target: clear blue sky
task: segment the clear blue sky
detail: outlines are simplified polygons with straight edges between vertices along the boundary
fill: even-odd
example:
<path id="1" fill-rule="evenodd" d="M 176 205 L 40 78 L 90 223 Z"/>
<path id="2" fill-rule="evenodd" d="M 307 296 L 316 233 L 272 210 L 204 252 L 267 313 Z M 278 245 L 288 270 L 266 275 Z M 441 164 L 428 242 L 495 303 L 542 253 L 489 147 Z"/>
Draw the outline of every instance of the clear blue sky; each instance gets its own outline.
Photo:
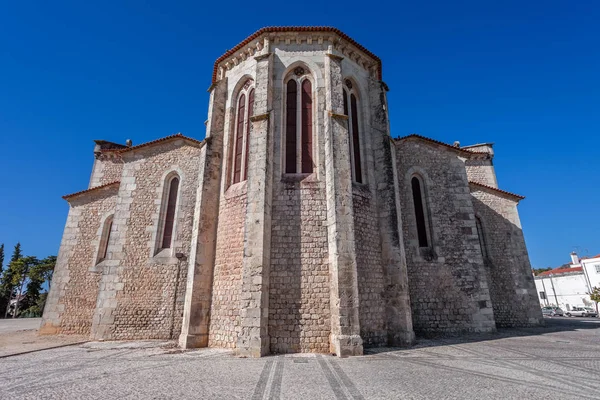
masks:
<path id="1" fill-rule="evenodd" d="M 69 206 L 60 196 L 86 188 L 93 163 L 93 138 L 121 142 L 130 137 L 136 144 L 178 132 L 199 139 L 203 138 L 213 60 L 261 27 L 276 25 L 325 25 L 338 27 L 383 59 L 384 82 L 388 83 L 392 135 L 399 136 L 414 132 L 450 143 L 458 139 L 462 144 L 495 141 L 497 175 L 501 188 L 527 196 L 519 208 L 533 267 L 555 266 L 566 262 L 575 246 L 582 252 L 600 253 L 600 137 L 600 2 L 594 1 L 480 1 L 421 1 L 362 2 L 262 2 L 54 1 L 4 1 L 0 17 L 0 243 L 5 242 L 9 256 L 16 241 L 21 241 L 25 253 L 42 257 L 57 253 Z"/>

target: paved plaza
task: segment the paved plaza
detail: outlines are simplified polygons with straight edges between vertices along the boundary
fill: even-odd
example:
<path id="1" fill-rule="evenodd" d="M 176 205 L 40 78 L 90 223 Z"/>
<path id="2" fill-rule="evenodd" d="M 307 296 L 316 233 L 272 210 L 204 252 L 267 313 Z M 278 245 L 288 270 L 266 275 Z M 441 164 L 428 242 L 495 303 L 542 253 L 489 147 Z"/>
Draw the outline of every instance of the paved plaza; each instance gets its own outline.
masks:
<path id="1" fill-rule="evenodd" d="M 272 356 L 259 359 L 236 358 L 231 352 L 219 349 L 181 351 L 168 342 L 109 342 L 80 344 L 0 358 L 0 398 L 23 399 L 372 399 L 600 399 L 600 319 L 548 318 L 546 328 L 502 331 L 498 334 L 458 339 L 421 340 L 412 349 L 372 349 L 366 356 L 341 359 L 325 355 L 303 354 Z"/>

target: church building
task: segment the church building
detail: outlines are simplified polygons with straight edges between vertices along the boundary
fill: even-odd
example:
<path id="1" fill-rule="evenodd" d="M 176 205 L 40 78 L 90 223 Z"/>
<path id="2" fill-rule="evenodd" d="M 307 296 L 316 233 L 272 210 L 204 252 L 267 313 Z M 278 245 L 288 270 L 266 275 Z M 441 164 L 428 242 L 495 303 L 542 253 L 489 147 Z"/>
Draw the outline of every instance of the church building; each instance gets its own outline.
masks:
<path id="1" fill-rule="evenodd" d="M 230 348 L 243 357 L 296 352 L 334 353 L 339 356 L 361 355 L 365 347 L 411 345 L 417 337 L 493 332 L 498 328 L 538 326 L 543 322 L 517 208 L 523 197 L 498 188 L 493 162 L 494 153 L 492 143 L 470 145 L 448 144 L 417 135 L 392 138 L 388 119 L 387 86 L 382 80 L 382 60 L 342 32 L 330 27 L 269 27 L 256 32 L 215 60 L 204 141 L 177 134 L 139 145 L 95 140 L 93 172 L 87 190 L 64 196 L 70 207 L 40 334 L 85 334 L 92 340 L 177 339 L 182 348 L 211 347 Z"/>

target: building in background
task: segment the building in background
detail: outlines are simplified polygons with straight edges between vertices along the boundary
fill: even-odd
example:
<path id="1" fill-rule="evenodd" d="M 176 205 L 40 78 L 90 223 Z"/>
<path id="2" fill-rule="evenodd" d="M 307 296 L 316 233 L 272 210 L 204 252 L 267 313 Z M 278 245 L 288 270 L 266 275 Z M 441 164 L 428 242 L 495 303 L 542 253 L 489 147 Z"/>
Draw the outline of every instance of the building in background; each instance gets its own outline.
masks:
<path id="1" fill-rule="evenodd" d="M 588 307 L 595 307 L 595 303 L 590 298 L 589 294 L 595 286 L 600 288 L 600 255 L 593 257 L 584 257 L 580 259 L 574 251 L 571 255 L 571 263 L 563 265 L 554 269 L 540 273 L 535 278 L 536 289 L 541 306 L 557 306 L 561 308 L 565 311 L 569 311 L 573 306 Z"/>

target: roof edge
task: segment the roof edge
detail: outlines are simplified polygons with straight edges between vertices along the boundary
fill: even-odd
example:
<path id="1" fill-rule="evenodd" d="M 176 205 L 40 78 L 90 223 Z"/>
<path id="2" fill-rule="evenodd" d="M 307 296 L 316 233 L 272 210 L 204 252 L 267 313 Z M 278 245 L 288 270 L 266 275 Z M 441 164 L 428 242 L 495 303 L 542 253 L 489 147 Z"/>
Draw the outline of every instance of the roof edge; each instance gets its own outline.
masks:
<path id="1" fill-rule="evenodd" d="M 94 192 L 102 189 L 106 189 L 112 186 L 116 186 L 120 185 L 120 181 L 114 181 L 109 183 L 98 186 L 84 190 L 62 196 L 62 198 L 68 201 L 74 197 L 92 192 Z"/>
<path id="2" fill-rule="evenodd" d="M 396 138 L 392 139 L 396 142 L 399 142 L 412 139 L 417 139 L 433 144 L 440 145 L 460 153 L 464 155 L 473 156 L 489 155 L 489 152 L 480 152 L 472 151 L 465 149 L 461 147 L 457 147 L 443 142 L 433 139 L 417 134 L 409 134 L 409 135 L 401 137 Z"/>
<path id="3" fill-rule="evenodd" d="M 519 201 L 525 199 L 525 196 L 520 195 L 487 185 L 472 181 L 469 181 L 469 184 L 472 185 L 482 188 L 488 189 L 508 196 L 515 198 Z"/>

